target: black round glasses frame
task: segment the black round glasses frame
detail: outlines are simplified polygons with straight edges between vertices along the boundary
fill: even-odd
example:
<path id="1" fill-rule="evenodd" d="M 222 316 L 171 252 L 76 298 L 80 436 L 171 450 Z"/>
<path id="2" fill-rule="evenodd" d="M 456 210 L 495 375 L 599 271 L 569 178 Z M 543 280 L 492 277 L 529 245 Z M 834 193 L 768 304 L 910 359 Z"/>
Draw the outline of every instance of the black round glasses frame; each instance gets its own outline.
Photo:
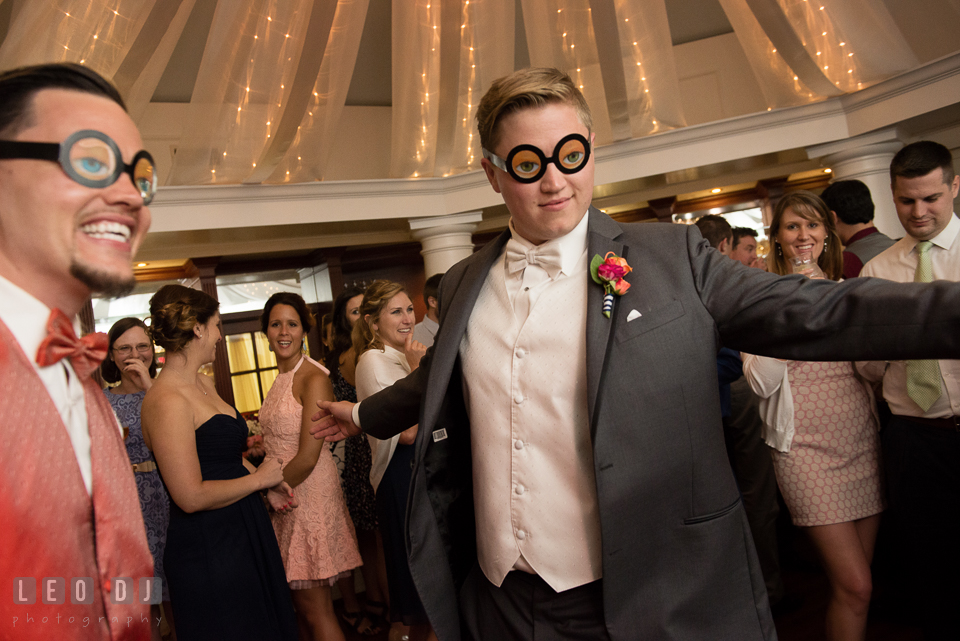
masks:
<path id="1" fill-rule="evenodd" d="M 537 147 L 529 144 L 522 144 L 515 147 L 509 152 L 506 159 L 501 158 L 485 148 L 482 148 L 482 155 L 496 167 L 507 173 L 518 182 L 528 184 L 540 180 L 546 172 L 548 163 L 552 163 L 564 174 L 573 174 L 578 172 L 586 165 L 591 153 L 590 144 L 586 138 L 580 134 L 575 133 L 566 136 L 559 141 L 555 147 L 552 156 L 548 157 Z M 535 154 L 540 161 L 540 167 L 536 174 L 528 177 L 517 174 L 512 163 L 514 157 L 524 151 L 529 151 Z M 572 140 L 580 142 L 583 146 L 584 157 L 575 167 L 567 168 L 561 162 L 559 155 L 563 147 Z"/>
<path id="2" fill-rule="evenodd" d="M 144 205 L 149 205 L 155 196 L 157 189 L 157 178 L 154 161 L 150 153 L 145 150 L 138 151 L 131 164 L 125 164 L 118 146 L 108 135 L 95 130 L 81 130 L 70 135 L 61 143 L 52 143 L 0 140 L 0 159 L 33 159 L 57 162 L 70 178 L 81 185 L 93 188 L 105 188 L 115 183 L 123 173 L 128 174 L 133 184 L 143 199 Z M 80 174 L 75 170 L 70 161 L 70 152 L 76 141 L 87 138 L 95 138 L 105 143 L 111 150 L 116 160 L 116 166 L 108 177 L 98 180 L 91 179 Z M 143 158 L 149 162 L 151 170 L 151 178 L 138 180 L 135 173 L 136 166 Z"/>

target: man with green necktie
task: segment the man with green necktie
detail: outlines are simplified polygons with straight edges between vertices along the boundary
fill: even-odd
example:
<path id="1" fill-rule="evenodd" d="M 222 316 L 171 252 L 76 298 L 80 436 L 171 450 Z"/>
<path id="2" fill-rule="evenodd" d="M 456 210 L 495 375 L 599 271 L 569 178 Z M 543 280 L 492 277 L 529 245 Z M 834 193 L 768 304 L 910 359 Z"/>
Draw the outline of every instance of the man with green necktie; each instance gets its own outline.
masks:
<path id="1" fill-rule="evenodd" d="M 858 363 L 858 369 L 868 380 L 883 381 L 883 395 L 894 414 L 882 433 L 891 518 L 902 543 L 901 553 L 919 604 L 926 639 L 952 638 L 960 627 L 960 610 L 956 605 L 960 596 L 960 443 L 960 360 L 918 360 L 908 361 Z M 905 146 L 894 158 L 890 168 L 893 196 L 898 216 L 908 235 L 866 264 L 860 275 L 902 282 L 960 281 L 960 222 L 952 210 L 960 185 L 949 149 L 933 141 L 921 141 Z"/>

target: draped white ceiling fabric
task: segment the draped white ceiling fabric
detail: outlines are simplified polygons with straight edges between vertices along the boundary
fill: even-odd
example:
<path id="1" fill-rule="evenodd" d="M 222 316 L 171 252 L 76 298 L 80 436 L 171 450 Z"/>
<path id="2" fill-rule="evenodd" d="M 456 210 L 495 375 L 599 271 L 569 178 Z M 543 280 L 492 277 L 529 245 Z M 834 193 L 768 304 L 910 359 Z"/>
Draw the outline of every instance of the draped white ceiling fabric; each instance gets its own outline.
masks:
<path id="1" fill-rule="evenodd" d="M 756 75 L 769 108 L 798 105 L 858 90 L 917 66 L 919 62 L 894 22 L 882 0 L 719 0 Z"/>
<path id="2" fill-rule="evenodd" d="M 685 126 L 665 0 L 392 0 L 392 127 L 390 175 L 395 178 L 446 176 L 478 169 L 481 156 L 473 118 L 478 101 L 492 80 L 515 70 L 517 42 L 525 42 L 530 65 L 560 67 L 581 87 L 591 107 L 599 146 Z M 218 0 L 168 184 L 291 183 L 323 180 L 331 140 L 338 127 L 359 51 L 369 0 Z M 920 64 L 882 0 L 719 0 L 740 42 L 770 109 L 807 103 L 855 91 Z M 0 0 L 12 6 L 10 25 L 0 49 L 0 68 L 50 61 L 82 62 L 113 79 L 126 97 L 135 120 L 145 112 L 198 0 Z"/>

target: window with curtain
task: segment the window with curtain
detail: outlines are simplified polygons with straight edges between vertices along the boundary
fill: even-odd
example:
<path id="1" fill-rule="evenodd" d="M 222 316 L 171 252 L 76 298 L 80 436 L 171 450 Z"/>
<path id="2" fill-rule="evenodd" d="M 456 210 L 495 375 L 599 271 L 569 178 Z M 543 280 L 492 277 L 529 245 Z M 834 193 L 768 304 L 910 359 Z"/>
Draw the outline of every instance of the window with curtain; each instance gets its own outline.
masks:
<path id="1" fill-rule="evenodd" d="M 261 332 L 248 332 L 239 334 L 225 336 L 231 376 L 231 381 L 237 409 L 242 413 L 258 411 L 266 394 L 272 385 L 278 374 L 277 364 L 275 356 L 269 349 L 269 342 Z"/>

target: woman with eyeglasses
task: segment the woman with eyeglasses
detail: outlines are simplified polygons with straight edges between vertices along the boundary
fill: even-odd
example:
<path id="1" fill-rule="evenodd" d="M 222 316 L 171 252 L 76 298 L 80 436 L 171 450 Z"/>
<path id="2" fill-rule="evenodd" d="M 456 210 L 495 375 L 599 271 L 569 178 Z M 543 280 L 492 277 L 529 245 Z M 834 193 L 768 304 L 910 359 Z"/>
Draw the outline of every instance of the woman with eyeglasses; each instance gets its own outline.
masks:
<path id="1" fill-rule="evenodd" d="M 141 406 L 146 392 L 152 384 L 158 368 L 153 343 L 144 322 L 136 318 L 123 318 L 115 323 L 108 332 L 108 354 L 99 368 L 105 382 L 119 385 L 103 390 L 124 430 L 125 443 L 135 477 L 149 548 L 154 560 L 154 576 L 162 579 L 162 597 L 164 614 L 171 629 L 170 639 L 176 640 L 167 582 L 163 567 L 163 558 L 170 510 L 169 497 L 158 474 L 155 460 L 144 442 L 141 426 Z M 160 640 L 159 626 L 150 625 L 154 641 Z M 151 608 L 154 621 L 160 617 L 159 606 L 153 604 Z"/>

